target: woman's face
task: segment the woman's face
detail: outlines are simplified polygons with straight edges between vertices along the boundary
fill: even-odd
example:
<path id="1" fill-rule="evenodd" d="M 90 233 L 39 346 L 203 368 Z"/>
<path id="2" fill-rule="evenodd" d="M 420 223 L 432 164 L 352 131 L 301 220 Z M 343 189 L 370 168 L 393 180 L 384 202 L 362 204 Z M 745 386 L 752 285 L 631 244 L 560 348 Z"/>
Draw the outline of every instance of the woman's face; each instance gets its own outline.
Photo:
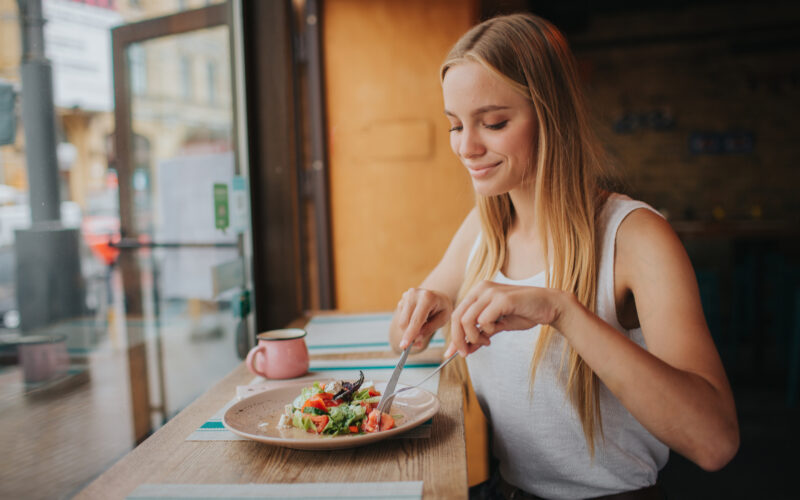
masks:
<path id="1" fill-rule="evenodd" d="M 499 195 L 523 187 L 523 182 L 530 183 L 533 179 L 533 168 L 537 122 L 532 104 L 509 85 L 475 62 L 465 62 L 450 67 L 446 73 L 442 84 L 445 109 L 445 113 L 451 123 L 450 136 L 451 148 L 467 169 L 472 179 L 474 188 L 478 194 L 485 196 Z"/>

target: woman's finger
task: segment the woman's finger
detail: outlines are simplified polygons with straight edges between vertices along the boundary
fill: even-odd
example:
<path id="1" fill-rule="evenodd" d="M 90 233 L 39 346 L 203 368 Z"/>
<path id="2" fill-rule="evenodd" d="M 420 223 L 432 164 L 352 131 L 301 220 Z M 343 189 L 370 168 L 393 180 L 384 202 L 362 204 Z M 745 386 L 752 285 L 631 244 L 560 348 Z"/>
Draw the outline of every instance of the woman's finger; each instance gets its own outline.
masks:
<path id="1" fill-rule="evenodd" d="M 461 322 L 464 328 L 466 340 L 471 344 L 476 344 L 485 345 L 485 341 L 481 339 L 482 335 L 485 331 L 482 324 L 478 319 L 483 311 L 492 302 L 491 294 L 484 292 L 467 308 L 462 317 Z"/>
<path id="2" fill-rule="evenodd" d="M 416 304 L 416 299 L 414 289 L 410 289 L 404 293 L 398 307 L 397 325 L 403 333 L 399 346 L 402 350 L 406 348 L 411 339 L 407 338 L 408 334 L 408 329 Z"/>
<path id="3" fill-rule="evenodd" d="M 425 297 L 424 292 L 417 296 L 416 306 L 413 311 L 407 327 L 404 333 L 403 338 L 407 345 L 409 343 L 414 341 L 419 337 L 426 322 L 430 314 L 431 302 L 430 298 Z"/>
<path id="4" fill-rule="evenodd" d="M 434 334 L 437 329 L 442 326 L 444 322 L 442 321 L 443 315 L 443 309 L 433 313 L 428 317 L 426 322 L 422 325 L 420 337 L 425 338 L 429 337 Z"/>
<path id="5" fill-rule="evenodd" d="M 450 338 L 451 344 L 455 348 L 450 354 L 456 350 L 463 356 L 468 355 L 467 342 L 465 339 L 465 333 L 461 321 L 464 311 L 474 302 L 476 295 L 471 291 L 461 302 L 452 314 L 450 322 L 451 326 Z"/>
<path id="6" fill-rule="evenodd" d="M 415 298 L 413 293 L 413 289 L 410 289 L 404 292 L 398 305 L 398 326 L 405 331 L 408 325 L 415 301 Z"/>
<path id="7" fill-rule="evenodd" d="M 465 314 L 461 320 L 461 324 L 464 334 L 465 342 L 469 344 L 479 344 L 481 335 L 480 326 L 474 319 L 475 315 L 473 314 Z"/>
<path id="8" fill-rule="evenodd" d="M 446 352 L 448 357 L 457 351 L 464 357 L 467 353 L 467 344 L 464 338 L 464 333 L 459 322 L 457 321 L 454 313 L 450 323 L 451 324 L 450 335 L 450 343 Z"/>
<path id="9" fill-rule="evenodd" d="M 506 298 L 502 293 L 496 293 L 492 295 L 490 300 L 485 301 L 484 306 L 477 315 L 475 321 L 481 325 L 481 331 L 490 336 L 502 330 L 501 323 L 509 309 Z"/>
<path id="10" fill-rule="evenodd" d="M 467 349 L 467 355 L 471 355 L 483 346 L 482 344 L 468 344 Z"/>

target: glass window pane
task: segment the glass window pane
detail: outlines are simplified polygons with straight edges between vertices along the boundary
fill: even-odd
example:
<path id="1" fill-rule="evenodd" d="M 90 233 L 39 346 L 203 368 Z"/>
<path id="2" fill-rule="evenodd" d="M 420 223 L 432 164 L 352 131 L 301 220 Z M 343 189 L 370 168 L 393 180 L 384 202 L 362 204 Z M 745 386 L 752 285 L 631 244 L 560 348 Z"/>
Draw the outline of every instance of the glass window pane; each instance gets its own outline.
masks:
<path id="1" fill-rule="evenodd" d="M 152 39 L 126 47 L 127 82 L 114 81 L 111 46 L 113 27 L 206 6 L 221 1 L 133 0 L 79 2 L 43 0 L 44 48 L 50 71 L 40 62 L 23 66 L 18 2 L 0 2 L 0 427 L 14 431 L 0 434 L 0 497 L 66 498 L 136 445 L 140 415 L 144 413 L 146 430 L 155 430 L 240 363 L 235 340 L 241 322 L 230 306 L 246 284 L 240 281 L 222 285 L 215 279 L 221 266 L 241 265 L 245 231 L 250 222 L 232 216 L 221 226 L 217 211 L 224 206 L 214 193 L 231 193 L 239 169 L 234 151 L 233 101 L 228 27 L 224 25 Z M 115 87 L 130 89 L 130 159 L 118 157 L 115 115 Z M 122 212 L 132 216 L 131 240 L 120 250 Z M 120 206 L 120 187 L 133 192 L 131 206 Z M 44 210 L 31 200 L 46 199 Z"/>

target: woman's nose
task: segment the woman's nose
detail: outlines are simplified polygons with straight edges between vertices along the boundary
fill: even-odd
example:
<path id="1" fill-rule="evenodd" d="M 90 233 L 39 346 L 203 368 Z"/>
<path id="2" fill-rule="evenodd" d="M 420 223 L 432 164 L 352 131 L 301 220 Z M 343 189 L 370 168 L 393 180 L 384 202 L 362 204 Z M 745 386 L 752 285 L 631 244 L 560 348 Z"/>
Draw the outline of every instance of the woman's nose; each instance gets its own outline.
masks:
<path id="1" fill-rule="evenodd" d="M 472 158 L 481 156 L 485 152 L 485 148 L 480 139 L 479 135 L 474 130 L 464 127 L 461 134 L 459 146 L 459 155 L 464 158 Z"/>

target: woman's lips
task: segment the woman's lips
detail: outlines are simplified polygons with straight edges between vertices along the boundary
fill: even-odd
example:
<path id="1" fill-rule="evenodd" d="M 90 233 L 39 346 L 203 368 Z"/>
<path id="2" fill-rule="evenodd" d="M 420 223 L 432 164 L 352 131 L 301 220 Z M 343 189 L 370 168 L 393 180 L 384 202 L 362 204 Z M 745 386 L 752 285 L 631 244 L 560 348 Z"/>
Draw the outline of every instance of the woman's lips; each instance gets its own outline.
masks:
<path id="1" fill-rule="evenodd" d="M 473 178 L 481 178 L 486 176 L 493 171 L 493 169 L 500 165 L 503 161 L 499 161 L 493 164 L 483 166 L 467 167 L 470 173 Z"/>

